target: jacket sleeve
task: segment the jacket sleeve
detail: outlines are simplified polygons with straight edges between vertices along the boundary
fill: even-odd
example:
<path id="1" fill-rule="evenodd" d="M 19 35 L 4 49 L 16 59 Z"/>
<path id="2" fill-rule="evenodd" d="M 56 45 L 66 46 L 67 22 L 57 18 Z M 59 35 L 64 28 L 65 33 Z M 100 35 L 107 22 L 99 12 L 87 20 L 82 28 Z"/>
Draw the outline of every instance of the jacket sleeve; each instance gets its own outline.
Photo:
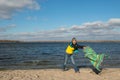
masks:
<path id="1" fill-rule="evenodd" d="M 80 49 L 82 49 L 86 46 L 78 45 L 77 43 L 77 47 Z"/>

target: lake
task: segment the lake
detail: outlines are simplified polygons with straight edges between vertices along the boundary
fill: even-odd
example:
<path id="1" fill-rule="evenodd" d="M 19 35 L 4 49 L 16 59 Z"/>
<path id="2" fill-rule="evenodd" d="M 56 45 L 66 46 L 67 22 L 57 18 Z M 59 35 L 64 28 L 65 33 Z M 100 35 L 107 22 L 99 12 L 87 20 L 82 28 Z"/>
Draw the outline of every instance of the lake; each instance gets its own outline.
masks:
<path id="1" fill-rule="evenodd" d="M 23 43 L 0 43 L 0 68 L 3 69 L 35 69 L 52 68 L 61 68 L 61 67 L 63 64 L 64 60 L 65 50 L 68 44 L 68 42 L 25 42 Z M 89 46 L 93 48 L 97 53 L 103 53 L 109 56 L 105 58 L 103 64 L 102 62 L 102 67 L 108 67 L 119 68 L 120 66 L 120 42 L 81 42 L 78 44 L 82 45 Z M 91 65 L 88 59 L 85 58 L 84 55 L 83 51 L 80 49 L 78 54 L 74 55 L 75 60 L 77 65 L 80 66 L 91 66 Z M 72 64 L 70 63 L 70 61 L 68 65 Z"/>

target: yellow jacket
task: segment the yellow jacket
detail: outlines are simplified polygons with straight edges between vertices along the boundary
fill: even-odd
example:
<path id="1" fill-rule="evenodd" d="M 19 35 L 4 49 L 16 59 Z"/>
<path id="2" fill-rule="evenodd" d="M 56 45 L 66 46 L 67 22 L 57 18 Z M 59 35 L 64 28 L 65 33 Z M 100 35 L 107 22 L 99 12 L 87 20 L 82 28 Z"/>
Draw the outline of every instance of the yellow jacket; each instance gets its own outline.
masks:
<path id="1" fill-rule="evenodd" d="M 74 50 L 74 48 L 69 45 L 68 46 L 66 49 L 66 53 L 69 54 L 73 54 Z"/>

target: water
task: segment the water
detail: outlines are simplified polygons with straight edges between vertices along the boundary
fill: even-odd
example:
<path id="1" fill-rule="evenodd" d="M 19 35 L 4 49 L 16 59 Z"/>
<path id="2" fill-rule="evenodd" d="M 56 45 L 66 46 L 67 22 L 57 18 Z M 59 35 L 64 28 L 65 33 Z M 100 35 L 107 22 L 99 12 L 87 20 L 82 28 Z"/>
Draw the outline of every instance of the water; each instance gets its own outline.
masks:
<path id="1" fill-rule="evenodd" d="M 64 61 L 64 58 L 65 50 L 68 44 L 67 42 L 56 42 L 54 43 L 50 42 L 42 43 L 38 42 L 40 43 L 0 43 L 0 68 L 3 69 L 35 69 L 52 68 L 61 68 L 62 65 Z M 98 53 L 104 53 L 108 55 L 109 55 L 109 57 L 105 59 L 102 65 L 102 67 L 113 67 L 117 68 L 120 67 L 120 42 L 101 42 L 97 43 L 89 42 L 82 42 L 78 44 L 90 46 Z M 76 64 L 79 66 L 89 66 L 91 65 L 88 59 L 84 58 L 84 54 L 81 49 L 80 52 L 80 53 L 75 55 Z"/>

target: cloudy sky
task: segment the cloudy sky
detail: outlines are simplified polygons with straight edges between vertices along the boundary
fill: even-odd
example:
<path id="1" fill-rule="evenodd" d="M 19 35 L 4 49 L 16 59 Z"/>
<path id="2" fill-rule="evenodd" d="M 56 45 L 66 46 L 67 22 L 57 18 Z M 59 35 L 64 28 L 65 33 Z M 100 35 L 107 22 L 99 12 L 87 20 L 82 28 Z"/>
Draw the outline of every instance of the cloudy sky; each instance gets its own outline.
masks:
<path id="1" fill-rule="evenodd" d="M 73 37 L 75 37 L 79 40 L 120 40 L 120 0 L 0 0 L 0 40 L 24 40 L 28 41 L 51 40 L 69 40 Z"/>

